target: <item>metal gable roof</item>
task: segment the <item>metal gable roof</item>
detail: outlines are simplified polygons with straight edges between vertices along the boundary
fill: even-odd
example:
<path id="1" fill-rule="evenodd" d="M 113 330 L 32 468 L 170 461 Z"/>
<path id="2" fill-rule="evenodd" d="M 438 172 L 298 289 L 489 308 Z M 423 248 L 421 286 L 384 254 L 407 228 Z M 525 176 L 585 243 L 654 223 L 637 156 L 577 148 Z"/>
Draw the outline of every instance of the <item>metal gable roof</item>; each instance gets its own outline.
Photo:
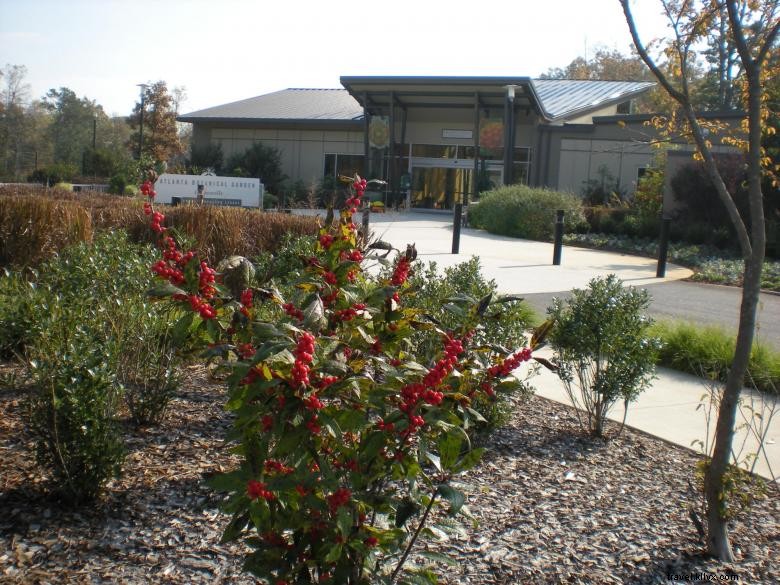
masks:
<path id="1" fill-rule="evenodd" d="M 182 115 L 177 120 L 184 122 L 228 120 L 233 121 L 249 120 L 287 121 L 354 122 L 363 119 L 362 105 L 345 89 L 318 89 L 290 88 L 283 90 Z M 520 79 L 530 89 L 525 98 L 540 103 L 544 118 L 551 121 L 561 120 L 590 111 L 596 110 L 609 104 L 621 102 L 647 90 L 655 84 L 648 82 L 576 80 L 532 80 L 525 78 L 510 78 L 515 84 Z M 425 81 L 436 81 L 436 88 L 428 88 L 428 92 L 439 87 L 443 92 L 437 99 L 444 100 L 444 82 L 460 79 L 461 85 L 467 81 L 474 83 L 498 82 L 504 80 L 497 78 L 353 78 L 362 82 L 386 79 L 396 82 L 400 80 L 411 85 Z M 454 83 L 453 96 L 464 89 Z M 413 108 L 415 103 L 408 103 Z"/>
<path id="2" fill-rule="evenodd" d="M 178 119 L 184 122 L 226 119 L 237 120 L 241 119 L 254 120 L 258 119 L 273 120 L 304 120 L 353 121 L 362 117 L 363 111 L 359 104 L 343 89 L 303 89 L 291 88 L 182 115 Z"/>
<path id="3" fill-rule="evenodd" d="M 557 80 L 537 79 L 532 82 L 545 111 L 551 119 L 561 119 L 590 110 L 597 109 L 611 103 L 624 101 L 651 88 L 655 84 L 651 82 L 617 81 L 574 80 Z"/>

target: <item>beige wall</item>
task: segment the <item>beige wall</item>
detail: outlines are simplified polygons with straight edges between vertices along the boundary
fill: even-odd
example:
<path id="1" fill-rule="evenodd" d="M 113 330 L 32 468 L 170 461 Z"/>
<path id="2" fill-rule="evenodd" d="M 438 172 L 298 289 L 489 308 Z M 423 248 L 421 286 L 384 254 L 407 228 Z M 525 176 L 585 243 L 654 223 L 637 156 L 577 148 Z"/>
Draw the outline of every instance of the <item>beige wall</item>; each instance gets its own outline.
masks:
<path id="1" fill-rule="evenodd" d="M 588 124 L 592 123 L 594 117 L 617 115 L 617 104 L 614 104 L 579 117 L 568 119 L 567 118 L 566 123 L 575 124 L 575 123 Z"/>
<path id="2" fill-rule="evenodd" d="M 293 181 L 300 180 L 307 184 L 321 180 L 323 175 L 325 154 L 363 154 L 363 130 L 283 128 L 239 128 L 215 125 L 207 126 L 196 123 L 194 131 L 194 139 L 196 146 L 210 142 L 220 145 L 226 160 L 231 156 L 245 151 L 256 141 L 278 149 L 281 154 L 283 172 Z"/>
<path id="3" fill-rule="evenodd" d="M 579 194 L 587 180 L 600 178 L 599 171 L 600 167 L 605 166 L 613 177 L 619 180 L 619 185 L 626 193 L 631 194 L 635 191 L 638 169 L 648 166 L 652 159 L 652 150 L 649 145 L 625 140 L 606 140 L 583 138 L 565 138 L 561 140 L 560 161 L 557 188 Z"/>

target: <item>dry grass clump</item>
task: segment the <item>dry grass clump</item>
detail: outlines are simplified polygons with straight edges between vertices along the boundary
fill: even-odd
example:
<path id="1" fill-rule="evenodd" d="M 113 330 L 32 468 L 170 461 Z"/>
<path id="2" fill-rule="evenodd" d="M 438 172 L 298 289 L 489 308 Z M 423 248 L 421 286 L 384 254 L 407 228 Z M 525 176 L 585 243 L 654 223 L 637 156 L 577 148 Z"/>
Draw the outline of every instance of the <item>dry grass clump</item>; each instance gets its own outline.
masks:
<path id="1" fill-rule="evenodd" d="M 73 193 L 62 189 L 22 186 L 1 186 L 0 191 L 0 265 L 33 266 L 68 245 L 82 241 L 91 241 L 94 232 L 125 229 L 133 242 L 156 242 L 158 237 L 149 227 L 149 218 L 143 214 L 142 199 L 95 193 Z M 213 263 L 229 255 L 255 256 L 264 251 L 275 251 L 284 234 L 289 233 L 299 235 L 316 233 L 317 225 L 315 218 L 238 208 L 186 205 L 175 207 L 160 205 L 159 210 L 166 215 L 166 226 L 172 227 L 196 243 L 199 253 Z"/>
<path id="2" fill-rule="evenodd" d="M 29 266 L 34 265 L 51 256 L 63 247 L 83 241 L 91 241 L 93 233 L 92 221 L 89 212 L 76 202 L 51 198 L 25 195 L 12 195 L 0 198 L 0 265 L 10 265 Z"/>

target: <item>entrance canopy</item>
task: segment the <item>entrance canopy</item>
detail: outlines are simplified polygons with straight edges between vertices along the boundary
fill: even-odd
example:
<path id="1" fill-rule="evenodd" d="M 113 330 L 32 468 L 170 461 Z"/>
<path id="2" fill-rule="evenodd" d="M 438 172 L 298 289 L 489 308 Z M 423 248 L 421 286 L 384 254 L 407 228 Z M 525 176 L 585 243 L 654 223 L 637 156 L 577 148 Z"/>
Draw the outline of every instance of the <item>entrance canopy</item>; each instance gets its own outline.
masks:
<path id="1" fill-rule="evenodd" d="M 508 87 L 514 87 L 514 105 L 519 108 L 532 108 L 541 116 L 546 117 L 531 79 L 527 77 L 424 77 L 420 76 L 402 77 L 358 76 L 358 77 L 340 77 L 341 83 L 353 97 L 371 114 L 378 110 L 386 110 L 393 105 L 402 109 L 413 108 L 475 108 L 503 107 L 508 95 Z"/>

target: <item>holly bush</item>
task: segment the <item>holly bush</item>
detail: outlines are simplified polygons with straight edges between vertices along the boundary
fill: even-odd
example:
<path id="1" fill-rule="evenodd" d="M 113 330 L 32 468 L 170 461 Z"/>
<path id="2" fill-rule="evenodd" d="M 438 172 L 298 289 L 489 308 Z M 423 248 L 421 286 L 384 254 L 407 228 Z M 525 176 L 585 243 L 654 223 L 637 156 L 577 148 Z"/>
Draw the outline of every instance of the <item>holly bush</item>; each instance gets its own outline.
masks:
<path id="1" fill-rule="evenodd" d="M 413 245 L 390 261 L 374 256 L 352 219 L 365 191 L 365 181 L 357 177 L 339 219 L 322 225 L 312 253 L 301 267 L 290 270 L 284 296 L 273 286 L 263 288 L 252 283 L 252 271 L 242 267 L 247 285 L 237 296 L 230 273 L 219 274 L 191 253 L 182 252 L 166 230 L 164 217 L 147 204 L 154 228 L 163 235 L 164 257 L 153 268 L 164 281 L 150 293 L 171 298 L 190 311 L 174 326 L 174 332 L 209 343 L 205 356 L 221 356 L 230 365 L 228 409 L 236 415 L 230 437 L 243 461 L 236 470 L 212 478 L 210 485 L 226 494 L 224 508 L 233 516 L 223 535 L 225 540 L 243 539 L 252 549 L 244 568 L 268 584 L 321 583 L 335 584 L 437 582 L 434 571 L 423 565 L 406 563 L 415 541 L 435 533 L 427 526 L 434 508 L 442 505 L 451 516 L 463 512 L 466 497 L 451 481 L 478 462 L 483 450 L 471 447 L 468 430 L 483 418 L 471 405 L 478 396 L 513 391 L 520 383 L 510 373 L 532 356 L 529 347 L 512 351 L 479 341 L 484 317 L 502 309 L 490 293 L 479 299 L 455 296 L 448 305 L 456 317 L 445 330 L 406 303 L 416 255 Z M 412 339 L 419 330 L 436 334 L 439 343 L 432 355 L 417 355 Z M 389 270 L 380 277 L 364 271 L 365 260 L 388 263 Z M 141 190 L 154 197 L 149 182 Z M 219 282 L 232 280 L 230 288 Z"/>

